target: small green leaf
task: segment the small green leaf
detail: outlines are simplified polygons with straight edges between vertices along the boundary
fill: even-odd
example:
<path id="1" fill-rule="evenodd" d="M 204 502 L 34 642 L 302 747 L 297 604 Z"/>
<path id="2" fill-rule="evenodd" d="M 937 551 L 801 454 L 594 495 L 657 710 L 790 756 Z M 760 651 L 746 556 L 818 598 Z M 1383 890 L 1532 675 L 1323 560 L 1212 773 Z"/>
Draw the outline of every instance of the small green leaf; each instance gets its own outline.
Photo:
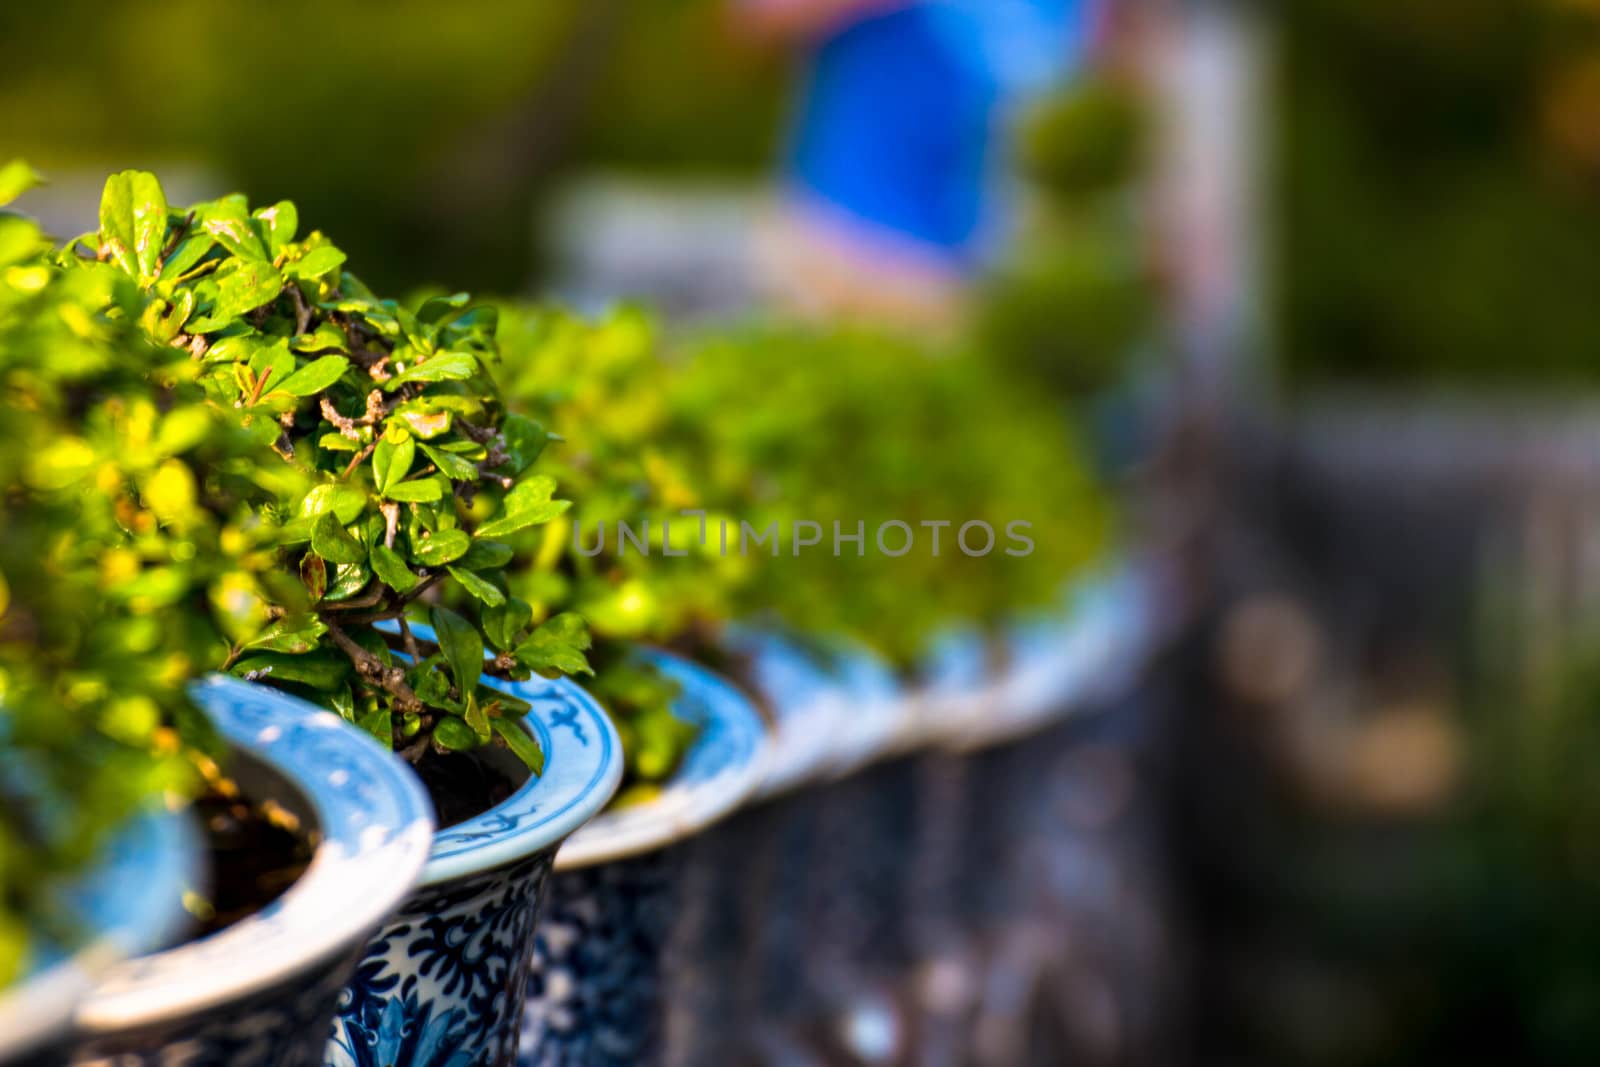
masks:
<path id="1" fill-rule="evenodd" d="M 365 589 L 371 577 L 371 572 L 364 563 L 342 563 L 336 565 L 332 581 L 323 599 L 335 603 L 353 597 Z"/>
<path id="2" fill-rule="evenodd" d="M 323 391 L 341 378 L 349 365 L 349 360 L 342 356 L 330 355 L 315 360 L 292 373 L 283 381 L 272 386 L 272 391 L 299 397 L 312 396 Z"/>
<path id="3" fill-rule="evenodd" d="M 515 486 L 503 501 L 501 516 L 477 529 L 477 537 L 495 537 L 517 532 L 527 527 L 547 522 L 565 512 L 571 505 L 569 501 L 555 501 L 550 498 L 556 488 L 556 481 L 548 475 L 538 475 Z"/>
<path id="4" fill-rule="evenodd" d="M 494 648 L 501 651 L 509 651 L 513 649 L 522 632 L 532 622 L 532 608 L 526 601 L 511 596 L 503 604 L 487 607 L 481 616 L 484 630 Z"/>
<path id="5" fill-rule="evenodd" d="M 215 240 L 207 233 L 190 233 L 184 237 L 167 257 L 162 266 L 159 277 L 160 281 L 169 281 L 180 277 L 196 266 L 215 245 Z"/>
<path id="6" fill-rule="evenodd" d="M 236 259 L 228 261 L 215 275 L 217 293 L 214 305 L 208 315 L 192 324 L 191 332 L 208 333 L 225 326 L 242 315 L 272 301 L 281 292 L 283 281 L 277 271 L 266 260 Z"/>
<path id="7" fill-rule="evenodd" d="M 505 595 L 499 588 L 475 573 L 462 567 L 450 566 L 447 570 L 469 594 L 489 606 L 504 604 Z"/>
<path id="8" fill-rule="evenodd" d="M 415 453 L 415 444 L 408 434 L 401 442 L 395 443 L 386 435 L 377 445 L 373 454 L 373 469 L 375 484 L 380 491 L 385 491 L 391 486 L 401 481 L 409 472 Z"/>
<path id="9" fill-rule="evenodd" d="M 581 617 L 573 613 L 563 613 L 548 620 L 537 628 L 531 636 L 514 650 L 517 660 L 529 669 L 543 673 L 554 671 L 568 674 L 581 673 L 593 673 L 583 653 L 592 644 L 587 626 Z"/>
<path id="10" fill-rule="evenodd" d="M 100 232 L 103 249 L 122 270 L 137 278 L 141 286 L 147 286 L 156 279 L 168 225 L 166 200 L 158 180 L 151 173 L 131 170 L 112 175 L 105 184 L 100 207 Z"/>
<path id="11" fill-rule="evenodd" d="M 420 580 L 406 565 L 398 554 L 384 544 L 375 544 L 370 551 L 370 563 L 373 570 L 381 581 L 391 588 L 402 594 L 408 593 L 418 585 Z"/>
<path id="12" fill-rule="evenodd" d="M 534 738 L 522 725 L 520 721 L 501 718 L 491 719 L 491 727 L 512 752 L 525 764 L 534 776 L 541 776 L 544 766 L 544 755 Z"/>
<path id="13" fill-rule="evenodd" d="M 345 525 L 353 523 L 365 511 L 368 501 L 367 493 L 355 486 L 334 482 L 326 482 L 312 488 L 302 500 L 299 511 L 300 516 L 313 518 L 330 511 L 337 517 L 339 523 Z"/>
<path id="14" fill-rule="evenodd" d="M 406 371 L 396 375 L 382 385 L 385 390 L 392 391 L 406 384 L 420 382 L 435 382 L 449 380 L 466 380 L 478 373 L 479 365 L 477 358 L 470 353 L 454 352 L 441 352 L 413 365 Z"/>
<path id="15" fill-rule="evenodd" d="M 346 254 L 332 245 L 324 245 L 311 250 L 299 259 L 285 265 L 284 271 L 289 277 L 308 280 L 317 278 L 327 274 L 341 266 L 346 260 Z"/>
<path id="16" fill-rule="evenodd" d="M 543 451 L 550 439 L 548 432 L 538 422 L 519 414 L 513 413 L 507 415 L 502 426 L 501 433 L 511 460 L 512 474 L 519 474 L 533 464 Z"/>
<path id="17" fill-rule="evenodd" d="M 269 253 L 274 257 L 288 244 L 292 241 L 298 226 L 298 214 L 296 206 L 290 201 L 285 200 L 266 208 L 257 209 L 252 215 L 265 233 Z"/>
<path id="18" fill-rule="evenodd" d="M 436 465 L 441 472 L 451 479 L 457 481 L 477 481 L 479 474 L 476 465 L 465 458 L 424 443 L 420 446 L 426 457 Z"/>
<path id="19" fill-rule="evenodd" d="M 344 683 L 351 671 L 349 660 L 341 653 L 331 650 L 321 650 L 303 655 L 292 655 L 274 652 L 260 652 L 241 658 L 229 670 L 239 678 L 259 673 L 261 680 L 299 683 L 320 690 L 330 690 Z"/>
<path id="20" fill-rule="evenodd" d="M 391 710 L 387 707 L 380 707 L 359 717 L 356 723 L 358 727 L 371 735 L 387 748 L 393 748 L 393 723 Z"/>
<path id="21" fill-rule="evenodd" d="M 458 692 L 464 697 L 474 693 L 482 672 L 484 653 L 482 639 L 477 630 L 462 616 L 441 606 L 435 606 L 430 613 L 430 618 L 442 656 L 452 672 Z"/>
<path id="22" fill-rule="evenodd" d="M 460 718 L 449 716 L 441 719 L 434 728 L 433 738 L 440 747 L 449 750 L 471 750 L 480 746 L 480 740 L 471 728 Z"/>
<path id="23" fill-rule="evenodd" d="M 347 532 L 333 511 L 325 511 L 319 515 L 312 529 L 312 548 L 316 554 L 329 562 L 347 564 L 363 563 L 368 556 L 365 547 Z"/>
<path id="24" fill-rule="evenodd" d="M 436 478 L 429 477 L 404 482 L 388 487 L 385 491 L 385 495 L 392 500 L 403 502 L 434 502 L 443 498 L 444 488 Z"/>
<path id="25" fill-rule="evenodd" d="M 271 258 L 247 211 L 247 202 L 243 196 L 234 194 L 198 207 L 201 228 L 232 254 L 240 259 L 265 261 Z"/>
<path id="26" fill-rule="evenodd" d="M 23 160 L 15 159 L 0 166 L 0 207 L 9 204 L 28 190 L 42 182 L 42 176 Z"/>
<path id="27" fill-rule="evenodd" d="M 450 529 L 437 531 L 412 548 L 412 558 L 426 566 L 440 566 L 460 558 L 464 555 L 470 546 L 470 540 L 464 532 L 458 529 Z"/>
<path id="28" fill-rule="evenodd" d="M 246 649 L 257 649 L 294 654 L 302 654 L 310 651 L 316 647 L 321 636 L 327 632 L 327 627 L 315 615 L 303 613 L 283 617 L 273 622 L 254 638 L 245 644 Z"/>
<path id="29" fill-rule="evenodd" d="M 510 546 L 500 542 L 481 540 L 475 540 L 467 552 L 459 561 L 461 566 L 474 570 L 497 570 L 509 563 L 514 555 L 514 550 Z"/>

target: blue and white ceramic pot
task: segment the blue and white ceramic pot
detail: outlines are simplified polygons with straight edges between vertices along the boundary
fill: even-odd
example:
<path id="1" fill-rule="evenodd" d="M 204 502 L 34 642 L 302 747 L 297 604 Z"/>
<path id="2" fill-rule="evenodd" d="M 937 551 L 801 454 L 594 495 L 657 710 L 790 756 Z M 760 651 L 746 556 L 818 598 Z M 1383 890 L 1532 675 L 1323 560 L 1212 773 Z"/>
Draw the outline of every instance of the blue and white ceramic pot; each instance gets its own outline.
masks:
<path id="1" fill-rule="evenodd" d="M 761 782 L 766 733 L 762 719 L 747 698 L 721 678 L 681 658 L 653 650 L 638 651 L 681 687 L 672 711 L 700 729 L 676 774 L 651 802 L 605 813 L 573 835 L 557 856 L 528 986 L 519 1065 L 644 1065 L 664 1062 L 672 1045 L 682 1045 L 694 1027 L 708 1024 L 700 991 L 708 986 L 699 954 L 703 903 L 697 890 L 704 876 L 689 845 L 701 832 L 743 804 Z"/>
<path id="2" fill-rule="evenodd" d="M 438 831 L 419 886 L 371 941 L 340 1000 L 338 1016 L 322 1062 L 339 1067 L 496 1067 L 514 1062 L 537 920 L 557 847 L 605 806 L 620 783 L 624 764 L 617 732 L 592 697 L 566 680 L 505 683 L 489 680 L 532 706 L 523 723 L 545 756 L 542 775 L 530 778 L 505 801 L 470 819 Z M 484 758 L 506 760 L 506 771 L 516 773 L 515 756 L 496 747 Z"/>
<path id="3" fill-rule="evenodd" d="M 316 844 L 311 863 L 296 883 L 260 912 L 206 937 L 116 966 L 76 1013 L 71 1063 L 126 1067 L 297 1067 L 319 1063 L 339 995 L 372 931 L 393 911 L 422 870 L 434 830 L 427 798 L 413 777 L 377 743 L 336 716 L 272 689 L 215 675 L 195 686 L 194 695 L 234 752 L 228 772 L 247 795 L 272 798 L 313 833 Z"/>
<path id="4" fill-rule="evenodd" d="M 49 944 L 41 946 L 27 965 L 27 977 L 0 993 L 0 1064 L 58 1064 L 64 1059 L 74 1011 L 106 970 L 126 957 L 161 947 L 180 931 L 188 919 L 182 905 L 184 891 L 203 883 L 199 835 L 189 815 L 152 813 L 140 817 L 112 841 L 100 863 L 63 890 L 83 931 L 84 943 L 72 950 Z"/>

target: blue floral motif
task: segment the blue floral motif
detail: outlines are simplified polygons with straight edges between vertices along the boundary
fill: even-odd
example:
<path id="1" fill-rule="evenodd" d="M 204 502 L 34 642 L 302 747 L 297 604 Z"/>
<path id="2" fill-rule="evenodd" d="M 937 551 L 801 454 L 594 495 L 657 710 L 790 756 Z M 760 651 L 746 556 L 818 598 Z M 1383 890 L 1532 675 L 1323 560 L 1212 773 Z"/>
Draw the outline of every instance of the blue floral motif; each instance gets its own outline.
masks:
<path id="1" fill-rule="evenodd" d="M 551 717 L 551 725 L 569 728 L 580 745 L 587 746 L 588 741 L 585 733 L 578 721 L 578 708 L 567 708 L 555 712 Z"/>
<path id="2" fill-rule="evenodd" d="M 523 991 L 527 981 L 536 913 L 554 855 L 548 849 L 523 862 L 418 891 L 372 942 L 341 999 L 333 1037 L 324 1056 L 328 1067 L 494 1067 L 510 1063 L 515 1054 Z"/>

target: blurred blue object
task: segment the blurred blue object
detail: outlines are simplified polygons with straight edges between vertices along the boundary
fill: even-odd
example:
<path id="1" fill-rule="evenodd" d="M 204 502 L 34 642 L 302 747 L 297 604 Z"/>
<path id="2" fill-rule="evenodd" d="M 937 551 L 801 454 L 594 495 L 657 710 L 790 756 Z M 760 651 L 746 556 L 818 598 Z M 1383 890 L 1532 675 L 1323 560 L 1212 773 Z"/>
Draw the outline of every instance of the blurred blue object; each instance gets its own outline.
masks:
<path id="1" fill-rule="evenodd" d="M 1014 107 L 1062 82 L 1074 67 L 1088 38 L 1094 0 L 915 0 L 905 5 L 858 15 L 815 44 L 789 158 L 790 179 L 796 195 L 858 222 L 911 240 L 963 270 L 978 265 L 1004 223 L 1004 198 L 996 147 Z"/>

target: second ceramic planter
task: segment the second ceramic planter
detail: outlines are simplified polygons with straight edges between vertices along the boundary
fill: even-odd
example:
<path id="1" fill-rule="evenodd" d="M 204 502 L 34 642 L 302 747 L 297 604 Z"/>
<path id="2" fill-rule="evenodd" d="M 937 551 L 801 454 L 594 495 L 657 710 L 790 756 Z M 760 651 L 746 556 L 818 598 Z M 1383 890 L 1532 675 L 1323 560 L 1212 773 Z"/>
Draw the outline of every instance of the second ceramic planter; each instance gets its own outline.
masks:
<path id="1" fill-rule="evenodd" d="M 656 651 L 640 651 L 681 688 L 672 711 L 701 729 L 676 774 L 649 803 L 604 814 L 574 835 L 557 856 L 546 910 L 537 933 L 519 1065 L 646 1065 L 665 1062 L 683 1024 L 692 1026 L 697 1016 L 695 990 L 702 987 L 694 951 L 701 899 L 694 855 L 686 845 L 702 830 L 736 809 L 759 785 L 766 734 L 759 716 L 745 697 L 719 677 L 683 659 Z"/>
<path id="2" fill-rule="evenodd" d="M 558 846 L 606 805 L 620 783 L 624 765 L 619 738 L 607 716 L 585 692 L 571 682 L 536 680 L 522 683 L 491 682 L 532 706 L 523 722 L 545 756 L 542 774 L 528 779 L 510 798 L 473 818 L 437 832 L 420 884 L 370 943 L 342 998 L 324 1063 L 341 1067 L 501 1067 L 515 1057 L 536 922 Z M 487 758 L 516 759 L 497 748 Z"/>

